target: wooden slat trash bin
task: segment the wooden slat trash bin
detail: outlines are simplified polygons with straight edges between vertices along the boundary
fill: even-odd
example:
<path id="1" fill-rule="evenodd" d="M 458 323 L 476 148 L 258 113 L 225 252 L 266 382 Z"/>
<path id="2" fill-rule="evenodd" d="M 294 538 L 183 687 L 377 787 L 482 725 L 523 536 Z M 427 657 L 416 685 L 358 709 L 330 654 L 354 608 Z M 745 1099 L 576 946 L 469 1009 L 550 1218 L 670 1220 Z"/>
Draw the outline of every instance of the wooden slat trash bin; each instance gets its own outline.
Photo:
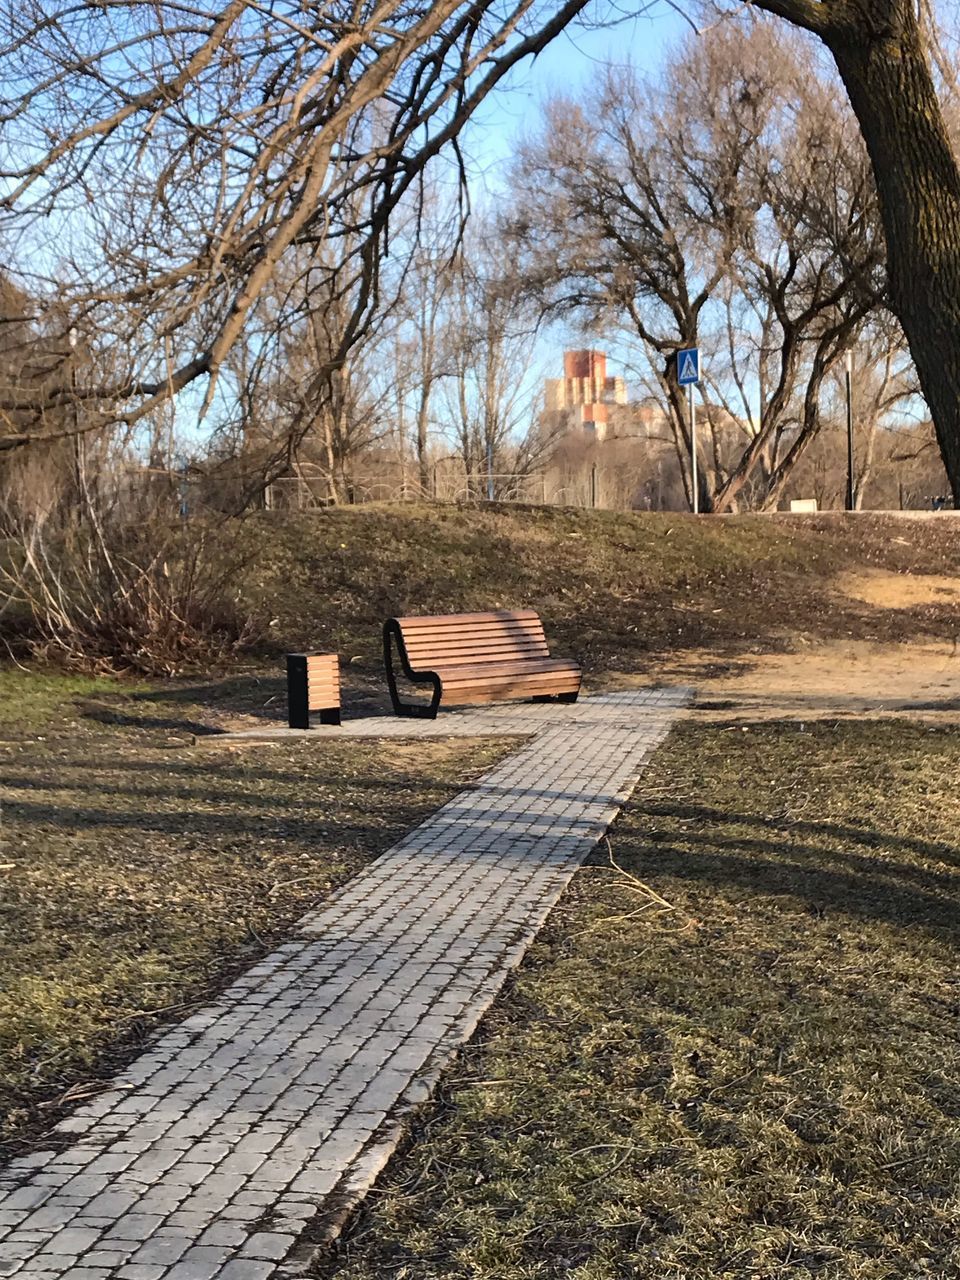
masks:
<path id="1" fill-rule="evenodd" d="M 310 713 L 317 713 L 323 725 L 341 725 L 339 667 L 337 654 L 300 653 L 286 655 L 289 726 L 295 729 L 310 729 Z"/>
<path id="2" fill-rule="evenodd" d="M 444 705 L 461 705 L 529 698 L 538 701 L 555 700 L 575 703 L 581 685 L 581 667 L 575 660 L 551 658 L 541 619 L 533 610 L 501 611 L 455 615 L 410 616 L 390 619 L 384 625 L 384 660 L 393 709 L 399 715 L 435 718 L 442 699 Z M 426 684 L 433 690 L 430 704 L 404 702 L 398 691 L 394 649 L 404 676 L 414 684 Z"/>

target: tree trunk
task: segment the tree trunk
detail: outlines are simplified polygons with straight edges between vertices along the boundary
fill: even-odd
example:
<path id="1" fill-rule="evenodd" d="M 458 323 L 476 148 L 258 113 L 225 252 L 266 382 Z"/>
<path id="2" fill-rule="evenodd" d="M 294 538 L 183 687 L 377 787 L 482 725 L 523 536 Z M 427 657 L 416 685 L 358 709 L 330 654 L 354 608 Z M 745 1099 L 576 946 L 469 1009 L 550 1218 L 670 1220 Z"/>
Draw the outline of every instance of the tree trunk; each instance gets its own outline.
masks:
<path id="1" fill-rule="evenodd" d="M 887 245 L 891 303 L 905 331 L 924 395 L 932 414 L 939 444 L 956 503 L 960 507 L 960 169 L 952 150 L 911 0 L 848 0 L 841 12 L 822 33 L 844 81 L 872 162 Z"/>
<path id="2" fill-rule="evenodd" d="M 428 452 L 428 436 L 430 397 L 430 384 L 425 381 L 422 388 L 417 413 L 417 425 L 416 446 L 418 469 L 418 478 L 421 491 L 421 499 L 430 496 L 430 474 Z"/>

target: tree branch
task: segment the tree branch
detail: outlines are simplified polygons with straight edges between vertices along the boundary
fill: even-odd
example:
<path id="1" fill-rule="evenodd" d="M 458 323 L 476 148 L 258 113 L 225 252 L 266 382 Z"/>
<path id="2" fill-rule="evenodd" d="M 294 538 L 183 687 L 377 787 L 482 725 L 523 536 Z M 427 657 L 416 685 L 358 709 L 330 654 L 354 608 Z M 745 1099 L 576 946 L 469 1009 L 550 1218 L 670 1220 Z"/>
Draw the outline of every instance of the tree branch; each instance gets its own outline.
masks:
<path id="1" fill-rule="evenodd" d="M 782 18 L 801 28 L 822 36 L 832 29 L 832 0 L 751 0 L 753 7 Z"/>

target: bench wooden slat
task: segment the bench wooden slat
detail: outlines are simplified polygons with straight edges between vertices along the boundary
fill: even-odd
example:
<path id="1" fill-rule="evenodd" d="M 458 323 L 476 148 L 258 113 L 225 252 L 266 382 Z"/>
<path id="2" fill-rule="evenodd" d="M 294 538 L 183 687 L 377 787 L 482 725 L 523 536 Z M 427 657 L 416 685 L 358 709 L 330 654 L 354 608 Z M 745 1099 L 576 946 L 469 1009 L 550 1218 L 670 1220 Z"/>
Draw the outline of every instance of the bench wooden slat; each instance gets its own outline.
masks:
<path id="1" fill-rule="evenodd" d="M 440 615 L 410 615 L 394 619 L 405 631 L 424 627 L 453 628 L 476 624 L 517 621 L 530 622 L 542 627 L 539 615 L 534 610 L 492 610 L 486 612 Z"/>
<path id="2" fill-rule="evenodd" d="M 545 644 L 512 642 L 477 642 L 461 641 L 456 644 L 447 646 L 441 649 L 436 645 L 406 645 L 406 652 L 413 666 L 450 665 L 461 662 L 468 663 L 473 655 L 480 655 L 481 659 L 494 660 L 494 655 L 501 654 L 508 658 L 514 656 L 533 659 L 539 656 L 548 657 L 549 650 Z"/>
<path id="3" fill-rule="evenodd" d="M 436 624 L 421 626 L 404 624 L 402 629 L 405 636 L 412 638 L 431 636 L 450 639 L 458 634 L 530 634 L 540 637 L 544 636 L 542 625 L 529 620 L 508 620 L 497 618 L 485 620 L 478 620 L 464 624 L 459 624 L 455 627 L 442 627 Z"/>
<path id="4" fill-rule="evenodd" d="M 494 663 L 441 665 L 437 665 L 436 672 L 445 682 L 459 682 L 470 679 L 495 678 L 502 675 L 523 674 L 531 675 L 558 672 L 579 671 L 579 665 L 571 661 L 547 658 L 530 661 L 502 661 Z"/>
<path id="5" fill-rule="evenodd" d="M 504 686 L 487 687 L 471 692 L 469 696 L 458 693 L 444 694 L 444 704 L 451 707 L 484 704 L 516 700 L 554 700 L 573 701 L 565 695 L 574 691 L 551 686 L 545 687 L 534 687 L 524 684 L 511 687 Z"/>
<path id="6" fill-rule="evenodd" d="M 581 675 L 579 664 L 570 659 L 551 659 L 542 623 L 533 610 L 497 611 L 485 613 L 393 618 L 384 625 L 384 652 L 389 686 L 395 711 L 399 714 L 435 716 L 441 700 L 458 705 L 524 697 L 556 697 L 573 702 L 578 697 Z M 394 645 L 405 676 L 413 682 L 431 686 L 433 694 L 430 706 L 405 703 L 399 697 L 393 659 Z"/>
<path id="7" fill-rule="evenodd" d="M 461 645 L 472 645 L 481 648 L 504 644 L 512 644 L 538 647 L 548 652 L 548 646 L 544 635 L 528 634 L 497 633 L 493 634 L 464 632 L 449 636 L 420 635 L 411 637 L 405 637 L 405 647 L 409 653 L 413 649 L 442 653 Z"/>
<path id="8" fill-rule="evenodd" d="M 427 631 L 410 633 L 405 633 L 405 640 L 412 644 L 436 645 L 441 646 L 469 639 L 491 643 L 501 640 L 527 641 L 546 645 L 546 638 L 543 633 L 530 629 L 482 628 L 478 626 L 453 632 L 437 633 Z"/>
<path id="9" fill-rule="evenodd" d="M 495 661 L 504 657 L 547 657 L 549 651 L 542 625 L 536 615 L 518 622 L 514 619 L 505 620 L 501 614 L 474 615 L 467 625 L 457 620 L 456 625 L 440 628 L 433 624 L 426 627 L 414 627 L 408 619 L 397 620 L 402 635 L 405 654 L 413 670 L 433 671 L 439 665 L 451 665 L 455 662 L 476 660 Z"/>
<path id="10" fill-rule="evenodd" d="M 412 638 L 428 636 L 442 638 L 451 638 L 459 634 L 529 634 L 539 636 L 545 635 L 542 626 L 526 620 L 512 620 L 492 619 L 487 621 L 479 620 L 454 627 L 442 627 L 436 624 L 421 626 L 404 625 L 403 629 L 404 635 Z"/>
<path id="11" fill-rule="evenodd" d="M 522 692 L 517 696 L 530 696 L 536 693 L 552 690 L 562 691 L 577 687 L 576 673 L 568 673 L 562 677 L 558 674 L 534 676 L 516 673 L 512 675 L 498 677 L 481 681 L 443 682 L 444 698 L 455 695 L 471 695 L 478 690 L 487 689 L 517 689 Z M 528 695 L 523 691 L 529 691 Z"/>
<path id="12" fill-rule="evenodd" d="M 517 696 L 524 696 L 523 691 L 530 690 L 529 696 L 548 690 L 566 691 L 577 688 L 577 678 L 575 673 L 568 673 L 562 677 L 558 674 L 534 676 L 515 673 L 513 675 L 480 681 L 452 682 L 442 682 L 443 696 L 447 698 L 457 695 L 469 696 L 482 689 L 518 689 L 522 692 Z"/>

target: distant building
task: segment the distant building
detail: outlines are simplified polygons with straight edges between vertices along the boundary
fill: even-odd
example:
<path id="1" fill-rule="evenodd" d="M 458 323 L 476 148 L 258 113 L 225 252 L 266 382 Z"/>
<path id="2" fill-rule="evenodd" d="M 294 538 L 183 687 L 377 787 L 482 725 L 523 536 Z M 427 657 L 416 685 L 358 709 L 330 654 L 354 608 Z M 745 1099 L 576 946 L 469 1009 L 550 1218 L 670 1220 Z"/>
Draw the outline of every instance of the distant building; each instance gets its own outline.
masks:
<path id="1" fill-rule="evenodd" d="M 597 439 L 603 439 L 607 435 L 609 420 L 609 406 L 627 404 L 626 380 L 617 376 L 606 376 L 606 353 L 593 350 L 580 350 L 564 352 L 564 378 L 546 379 L 546 409 L 548 414 L 574 417 L 570 410 L 577 410 L 575 419 L 582 430 L 594 434 Z"/>

